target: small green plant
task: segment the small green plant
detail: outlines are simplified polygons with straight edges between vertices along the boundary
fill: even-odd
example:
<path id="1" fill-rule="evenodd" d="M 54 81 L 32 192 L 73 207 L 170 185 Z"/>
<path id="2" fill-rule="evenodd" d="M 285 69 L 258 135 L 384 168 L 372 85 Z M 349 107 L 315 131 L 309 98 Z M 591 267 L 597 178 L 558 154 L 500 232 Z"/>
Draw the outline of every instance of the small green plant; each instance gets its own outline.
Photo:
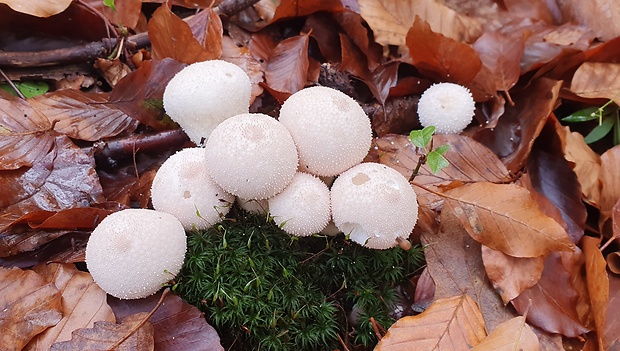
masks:
<path id="1" fill-rule="evenodd" d="M 598 119 L 598 124 L 589 134 L 585 136 L 584 141 L 589 144 L 597 141 L 603 138 L 613 130 L 613 139 L 614 145 L 620 145 L 620 114 L 618 105 L 614 104 L 612 99 L 606 103 L 599 107 L 591 107 L 577 111 L 568 116 L 562 118 L 562 121 L 572 123 L 592 121 L 593 120 Z"/>
<path id="2" fill-rule="evenodd" d="M 114 11 L 116 11 L 115 0 L 103 0 L 103 4 L 108 7 Z"/>
<path id="3" fill-rule="evenodd" d="M 417 176 L 420 168 L 423 164 L 427 163 L 432 172 L 435 174 L 450 164 L 444 157 L 443 154 L 449 149 L 449 145 L 441 145 L 434 149 L 433 148 L 433 140 L 432 138 L 436 128 L 433 126 L 428 126 L 420 130 L 414 130 L 410 132 L 410 139 L 413 145 L 421 149 L 425 152 L 420 158 L 416 167 L 410 179 L 411 180 Z"/>
<path id="4" fill-rule="evenodd" d="M 391 316 L 397 297 L 396 286 L 421 265 L 422 251 L 418 247 L 408 251 L 397 248 L 389 250 L 370 250 L 350 242 L 342 235 L 335 237 L 320 236 L 300 238 L 288 236 L 272 222 L 259 217 L 242 215 L 232 221 L 226 221 L 215 228 L 189 234 L 188 251 L 185 264 L 177 280 L 176 291 L 184 298 L 204 311 L 207 319 L 218 331 L 226 349 L 241 350 L 331 350 L 340 347 L 339 337 L 370 348 L 377 342 L 370 320 L 371 316 L 385 329 L 395 321 Z M 357 324 L 353 326 L 348 317 L 352 310 L 357 311 Z"/>
<path id="5" fill-rule="evenodd" d="M 30 98 L 45 94 L 49 89 L 49 85 L 44 82 L 35 82 L 28 81 L 24 82 L 14 82 L 13 84 L 25 98 Z M 13 95 L 18 96 L 17 92 L 13 88 L 13 87 L 6 83 L 1 83 L 0 88 L 12 94 Z"/>

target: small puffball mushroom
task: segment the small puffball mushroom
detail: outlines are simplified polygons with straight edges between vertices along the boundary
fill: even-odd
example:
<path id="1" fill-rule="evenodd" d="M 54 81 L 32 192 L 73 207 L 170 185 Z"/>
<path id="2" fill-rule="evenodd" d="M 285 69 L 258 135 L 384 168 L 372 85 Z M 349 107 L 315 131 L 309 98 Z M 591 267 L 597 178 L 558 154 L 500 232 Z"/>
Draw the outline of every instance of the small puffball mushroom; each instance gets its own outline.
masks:
<path id="1" fill-rule="evenodd" d="M 150 296 L 156 292 L 179 272 L 183 264 L 186 251 L 186 235 L 182 225 L 175 217 L 167 213 L 144 209 L 126 209 L 112 214 L 103 219 L 90 236 L 86 249 L 86 264 L 95 282 L 107 293 L 121 299 L 136 299 Z"/>
<path id="2" fill-rule="evenodd" d="M 451 83 L 439 83 L 434 84 L 425 91 L 421 96 L 418 103 L 418 114 L 420 122 L 423 127 L 432 126 L 436 126 L 436 133 L 441 134 L 457 134 L 463 131 L 465 127 L 471 123 L 474 115 L 475 103 L 471 93 L 467 88 L 457 84 Z"/>
<path id="3" fill-rule="evenodd" d="M 335 181 L 331 189 L 332 213 L 333 221 L 339 229 L 353 241 L 372 249 L 386 249 L 396 246 L 399 240 L 403 240 L 408 238 L 417 221 L 418 211 L 417 196 L 406 178 L 392 168 L 376 163 L 362 163 L 341 174 Z"/>
<path id="4" fill-rule="evenodd" d="M 328 188 L 322 180 L 310 174 L 304 173 L 297 173 L 290 184 L 280 193 L 268 200 L 270 213 L 276 224 L 289 234 L 297 236 L 307 236 L 318 233 L 326 227 L 330 219 L 330 193 Z"/>
<path id="5" fill-rule="evenodd" d="M 174 215 L 182 224 L 187 231 L 194 228 L 201 229 L 206 229 L 219 222 L 229 211 L 235 196 L 226 192 L 211 179 L 207 172 L 204 160 L 205 149 L 201 148 L 188 148 L 180 151 L 168 158 L 162 165 L 154 177 L 151 190 L 151 197 L 154 209 Z"/>
<path id="6" fill-rule="evenodd" d="M 236 201 L 240 208 L 246 211 L 251 213 L 263 215 L 267 214 L 269 209 L 268 204 L 268 200 L 266 199 L 257 200 L 255 199 L 248 200 L 237 197 Z"/>
<path id="7" fill-rule="evenodd" d="M 281 109 L 279 119 L 290 132 L 297 146 L 301 171 L 310 173 L 319 176 L 334 176 L 361 162 L 368 152 L 372 139 L 372 133 L 369 119 L 357 102 L 342 92 L 328 87 L 315 86 L 301 90 L 290 96 L 284 103 Z"/>
<path id="8" fill-rule="evenodd" d="M 176 74 L 166 86 L 163 97 L 164 110 L 174 121 L 178 123 L 194 143 L 200 144 L 203 138 L 206 140 L 217 125 L 229 117 L 248 112 L 251 94 L 251 81 L 247 74 L 239 67 L 234 64 L 221 60 L 210 60 L 192 64 L 186 67 Z"/>
<path id="9" fill-rule="evenodd" d="M 269 116 L 262 114 L 242 114 L 230 118 L 220 124 L 212 133 L 205 146 L 205 159 L 207 171 L 213 180 L 225 190 L 244 199 L 266 199 L 275 195 L 281 191 L 293 180 L 297 167 L 297 150 L 289 132 L 281 123 Z"/>

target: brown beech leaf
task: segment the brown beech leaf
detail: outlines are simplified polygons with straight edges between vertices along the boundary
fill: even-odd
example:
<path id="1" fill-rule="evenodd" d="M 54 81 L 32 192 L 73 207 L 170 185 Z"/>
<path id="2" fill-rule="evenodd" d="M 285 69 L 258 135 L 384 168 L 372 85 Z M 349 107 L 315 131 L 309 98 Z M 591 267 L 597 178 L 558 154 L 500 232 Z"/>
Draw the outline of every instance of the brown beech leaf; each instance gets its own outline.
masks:
<path id="1" fill-rule="evenodd" d="M 288 38 L 279 43 L 272 52 L 267 62 L 265 73 L 265 81 L 269 87 L 280 92 L 289 93 L 294 93 L 300 90 L 305 86 L 307 79 L 309 65 L 308 54 L 309 36 L 304 34 Z"/>
<path id="2" fill-rule="evenodd" d="M 108 103 L 108 94 L 102 93 L 87 93 L 79 90 L 65 89 L 41 95 L 30 100 L 32 106 L 45 114 L 54 126 L 54 130 L 75 139 L 94 141 L 115 136 L 123 132 L 132 132 L 138 125 L 138 121 L 128 116 L 116 106 Z"/>
<path id="3" fill-rule="evenodd" d="M 583 135 L 577 132 L 571 132 L 569 127 L 564 127 L 565 134 L 564 153 L 566 160 L 574 163 L 574 171 L 579 181 L 583 195 L 585 201 L 593 206 L 598 207 L 600 202 L 601 192 L 601 185 L 599 181 L 599 177 L 601 168 L 601 161 L 600 156 L 596 153 L 585 143 Z"/>
<path id="4" fill-rule="evenodd" d="M 0 0 L 0 4 L 5 3 L 14 10 L 21 13 L 39 17 L 49 17 L 63 12 L 72 2 L 72 0 L 53 0 L 41 2 L 35 2 L 16 0 Z"/>
<path id="5" fill-rule="evenodd" d="M 28 101 L 14 97 L 3 91 L 0 92 L 0 170 L 15 170 L 24 166 L 30 166 L 38 162 L 45 157 L 53 145 L 55 135 L 52 131 L 52 125 L 46 116 L 31 106 Z"/>
<path id="6" fill-rule="evenodd" d="M 46 329 L 57 324 L 62 319 L 61 294 L 53 283 L 48 283 L 38 274 L 30 270 L 22 270 L 18 268 L 7 269 L 0 266 L 0 327 L 3 332 L 0 335 L 0 343 L 4 350 L 21 350 L 32 338 Z"/>
<path id="7" fill-rule="evenodd" d="M 512 319 L 501 324 L 495 329 L 483 340 L 477 345 L 470 350 L 475 351 L 510 351 L 517 350 L 540 351 L 540 343 L 536 334 L 532 331 L 531 327 L 526 324 L 525 317 L 520 316 Z"/>
<path id="8" fill-rule="evenodd" d="M 271 23 L 283 18 L 298 17 L 306 16 L 321 11 L 338 13 L 346 10 L 341 1 L 327 0 L 316 0 L 312 1 L 296 0 L 281 0 L 271 21 Z"/>
<path id="9" fill-rule="evenodd" d="M 620 144 L 606 151 L 601 156 L 601 164 L 602 166 L 599 180 L 601 184 L 601 194 L 600 205 L 601 217 L 599 221 L 600 227 L 608 219 L 611 217 L 612 210 L 615 205 L 620 199 L 620 177 L 617 176 L 620 174 Z"/>
<path id="10" fill-rule="evenodd" d="M 582 240 L 582 245 L 585 261 L 585 267 L 587 286 L 591 304 L 591 315 L 593 316 L 595 329 L 599 338 L 599 343 L 602 343 L 602 337 L 605 324 L 605 316 L 610 293 L 609 287 L 610 287 L 606 269 L 606 261 L 599 249 L 600 239 L 584 236 Z"/>
<path id="11" fill-rule="evenodd" d="M 247 47 L 238 47 L 229 36 L 224 36 L 222 43 L 223 50 L 221 59 L 235 64 L 244 70 L 244 71 L 250 78 L 252 85 L 251 102 L 253 102 L 255 98 L 262 94 L 263 90 L 260 84 L 263 82 L 263 69 L 261 63 L 255 58 L 252 55 Z"/>
<path id="12" fill-rule="evenodd" d="M 87 155 L 66 136 L 59 136 L 54 140 L 55 148 L 40 161 L 31 168 L 12 171 L 0 172 L 0 190 L 0 233 L 8 227 L 15 221 L 28 213 L 42 210 L 49 211 L 56 211 L 76 207 L 88 207 L 92 203 L 103 202 L 103 192 L 94 168 L 95 164 L 92 156 Z"/>
<path id="13" fill-rule="evenodd" d="M 610 291 L 609 292 L 609 299 L 607 304 L 604 330 L 600 331 L 603 340 L 602 344 L 605 350 L 617 350 L 620 345 L 620 278 L 618 275 L 610 274 L 608 275 Z"/>
<path id="14" fill-rule="evenodd" d="M 191 350 L 223 351 L 218 334 L 206 321 L 203 314 L 194 306 L 186 302 L 176 295 L 168 294 L 164 299 L 162 305 L 154 312 L 148 321 L 153 325 L 155 348 L 160 351 Z M 162 293 L 160 292 L 147 298 L 136 300 L 122 300 L 109 296 L 108 300 L 117 318 L 121 320 L 131 314 L 150 311 L 155 307 Z"/>
<path id="15" fill-rule="evenodd" d="M 511 301 L 518 313 L 523 314 L 527 311 L 527 319 L 529 323 L 538 327 L 547 332 L 561 334 L 568 337 L 576 337 L 589 331 L 580 320 L 578 309 L 585 308 L 579 304 L 580 294 L 575 286 L 575 282 L 579 277 L 583 259 L 580 251 L 570 253 L 564 252 L 553 252 L 546 257 L 543 273 L 537 284 L 531 288 L 524 291 L 516 298 Z"/>
<path id="16" fill-rule="evenodd" d="M 373 31 L 376 41 L 385 46 L 390 45 L 403 46 L 409 29 L 417 16 L 429 23 L 433 31 L 459 41 L 472 42 L 482 33 L 482 26 L 479 20 L 458 13 L 441 2 L 433 0 L 403 1 L 395 0 L 358 0 L 361 16 L 366 20 Z"/>
<path id="17" fill-rule="evenodd" d="M 573 77 L 570 88 L 571 91 L 579 96 L 587 98 L 603 98 L 613 100 L 616 104 L 620 104 L 620 63 L 611 63 L 585 62 L 578 68 Z"/>
<path id="18" fill-rule="evenodd" d="M 388 331 L 375 348 L 376 351 L 425 350 L 430 351 L 442 351 L 467 350 L 476 345 L 486 336 L 484 320 L 475 301 L 467 295 L 438 299 L 424 312 L 416 316 L 408 316 L 400 319 L 390 327 Z"/>
<path id="19" fill-rule="evenodd" d="M 164 130 L 173 128 L 177 125 L 165 116 L 162 103 L 163 94 L 166 86 L 172 77 L 186 65 L 174 59 L 166 58 L 162 60 L 150 60 L 146 61 L 136 70 L 125 76 L 114 88 L 110 94 L 110 102 L 131 117 L 146 125 L 158 130 Z"/>
<path id="20" fill-rule="evenodd" d="M 187 23 L 192 31 L 193 35 L 204 49 L 209 53 L 209 56 L 215 59 L 220 57 L 222 53 L 223 26 L 220 18 L 211 7 L 202 11 L 188 19 Z"/>
<path id="21" fill-rule="evenodd" d="M 161 60 L 165 58 L 172 58 L 181 62 L 189 64 L 196 62 L 220 58 L 217 56 L 218 50 L 211 49 L 207 50 L 201 44 L 194 36 L 189 25 L 172 13 L 167 4 L 163 4 L 154 12 L 152 17 L 148 24 L 148 32 L 152 47 L 152 55 L 154 60 Z M 213 35 L 218 34 L 212 31 Z"/>
<path id="22" fill-rule="evenodd" d="M 513 184 L 496 184 L 481 182 L 464 185 L 445 192 L 445 199 L 444 210 L 453 211 L 469 234 L 477 241 L 493 249 L 514 257 L 536 257 L 545 255 L 553 251 L 572 251 L 574 247 L 565 230 L 555 221 L 541 212 L 528 190 Z"/>
<path id="23" fill-rule="evenodd" d="M 108 350 L 119 341 L 133 331 L 134 332 L 118 346 L 113 350 L 120 351 L 150 351 L 154 350 L 153 327 L 148 321 L 144 321 L 148 314 L 147 311 L 129 316 L 123 320 L 121 324 L 104 321 L 94 321 L 94 327 L 77 329 L 72 332 L 71 340 L 54 343 L 50 350 L 55 351 L 94 350 Z M 140 327 L 134 331 L 137 326 Z"/>
<path id="24" fill-rule="evenodd" d="M 576 22 L 585 25 L 595 31 L 598 37 L 605 41 L 607 41 L 620 36 L 620 9 L 615 1 L 611 0 L 599 0 L 594 2 L 574 0 L 562 0 L 557 3 L 564 16 L 564 20 L 568 22 Z"/>
<path id="25" fill-rule="evenodd" d="M 510 36 L 503 34 L 499 31 L 486 31 L 479 37 L 473 45 L 473 48 L 479 53 L 481 62 L 491 71 L 495 79 L 496 90 L 507 91 L 518 81 L 520 74 L 520 59 L 525 47 L 525 37 L 522 35 L 516 36 L 514 35 Z"/>
<path id="26" fill-rule="evenodd" d="M 33 270 L 52 283 L 62 292 L 62 305 L 63 317 L 59 323 L 36 336 L 24 349 L 30 351 L 48 351 L 55 342 L 70 340 L 72 331 L 81 328 L 91 328 L 95 321 L 115 322 L 116 320 L 111 308 L 107 304 L 106 300 L 107 294 L 94 282 L 92 277 L 89 273 L 78 271 L 75 265 L 51 263 L 36 266 Z"/>
<path id="27" fill-rule="evenodd" d="M 487 275 L 496 290 L 502 298 L 505 305 L 515 298 L 525 290 L 535 285 L 541 277 L 544 266 L 544 257 L 526 258 L 516 258 L 482 245 L 482 258 Z"/>

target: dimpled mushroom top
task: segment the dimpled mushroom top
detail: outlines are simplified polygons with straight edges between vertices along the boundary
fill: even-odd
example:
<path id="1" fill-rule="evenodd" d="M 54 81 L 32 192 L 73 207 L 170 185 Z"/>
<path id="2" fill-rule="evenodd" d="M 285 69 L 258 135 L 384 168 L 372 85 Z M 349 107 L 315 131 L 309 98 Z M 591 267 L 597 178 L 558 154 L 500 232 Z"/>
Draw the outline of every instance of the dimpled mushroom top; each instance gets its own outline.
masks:
<path id="1" fill-rule="evenodd" d="M 90 236 L 86 249 L 86 264 L 95 282 L 107 293 L 121 299 L 135 299 L 150 296 L 159 290 L 163 284 L 171 280 L 180 270 L 184 261 L 186 250 L 186 235 L 182 225 L 175 217 L 167 213 L 144 209 L 126 209 L 112 214 L 103 219 Z"/>
<path id="2" fill-rule="evenodd" d="M 320 176 L 334 176 L 361 162 L 367 154 L 371 144 L 372 136 L 370 121 L 359 104 L 347 95 L 337 90 L 326 87 L 317 86 L 300 90 L 288 98 L 282 106 L 279 119 L 290 132 L 297 146 L 301 171 Z"/>
<path id="3" fill-rule="evenodd" d="M 475 103 L 471 93 L 467 88 L 457 84 L 449 83 L 438 83 L 431 86 L 422 94 L 418 103 L 418 114 L 420 122 L 423 127 L 436 126 L 436 133 L 443 134 L 457 134 L 463 131 L 465 127 L 471 123 L 474 115 Z"/>
<path id="4" fill-rule="evenodd" d="M 184 68 L 171 79 L 164 92 L 163 101 L 165 111 L 173 120 L 179 124 L 192 141 L 198 145 L 203 139 L 207 139 L 214 128 L 224 120 L 232 116 L 248 112 L 251 95 L 251 81 L 245 72 L 239 67 L 231 63 L 221 60 L 210 60 L 192 64 Z"/>
<path id="5" fill-rule="evenodd" d="M 334 223 L 345 235 L 349 235 L 350 239 L 369 248 L 378 249 L 386 249 L 396 246 L 398 240 L 408 238 L 417 221 L 418 211 L 417 196 L 406 178 L 395 170 L 387 166 L 375 163 L 362 163 L 341 174 L 335 181 L 331 189 L 332 215 Z"/>
<path id="6" fill-rule="evenodd" d="M 330 192 L 326 184 L 321 180 L 313 175 L 305 173 L 297 173 L 290 184 L 279 194 L 269 199 L 269 211 L 275 222 L 283 230 L 289 234 L 297 236 L 307 236 L 318 233 L 326 227 L 331 217 L 330 202 Z"/>
<path id="7" fill-rule="evenodd" d="M 152 182 L 151 195 L 153 206 L 156 210 L 172 214 L 180 221 L 186 230 L 195 228 L 206 229 L 219 222 L 228 213 L 235 198 L 212 181 L 207 172 L 204 161 L 204 148 L 188 148 L 180 151 L 168 158 L 158 170 Z"/>
<path id="8" fill-rule="evenodd" d="M 213 180 L 225 190 L 234 195 L 247 200 L 256 199 L 266 199 L 275 195 L 281 191 L 292 181 L 297 169 L 297 150 L 289 132 L 281 123 L 269 116 L 262 114 L 252 114 L 248 113 L 232 117 L 221 123 L 212 133 L 205 146 L 205 159 L 207 171 Z"/>

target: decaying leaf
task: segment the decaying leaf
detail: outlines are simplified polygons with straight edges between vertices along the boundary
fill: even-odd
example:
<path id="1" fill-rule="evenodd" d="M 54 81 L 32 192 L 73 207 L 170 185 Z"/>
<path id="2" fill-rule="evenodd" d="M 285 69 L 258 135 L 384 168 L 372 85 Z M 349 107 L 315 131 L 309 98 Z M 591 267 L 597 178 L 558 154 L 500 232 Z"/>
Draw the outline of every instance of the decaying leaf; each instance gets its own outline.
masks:
<path id="1" fill-rule="evenodd" d="M 63 12 L 72 2 L 72 0 L 59 0 L 41 1 L 43 2 L 35 1 L 7 0 L 0 0 L 0 3 L 6 4 L 14 10 L 23 13 L 39 17 L 48 17 Z"/>
<path id="2" fill-rule="evenodd" d="M 482 342 L 471 349 L 473 351 L 512 351 L 517 350 L 540 351 L 540 344 L 537 336 L 525 322 L 525 317 L 519 316 L 503 323 L 491 332 Z"/>
<path id="3" fill-rule="evenodd" d="M 507 91 L 518 81 L 520 74 L 520 59 L 523 53 L 525 46 L 525 37 L 522 35 L 516 36 L 514 35 L 510 36 L 503 34 L 499 31 L 487 31 L 480 36 L 473 45 L 473 48 L 479 53 L 482 63 L 494 74 L 496 90 Z"/>
<path id="4" fill-rule="evenodd" d="M 269 87 L 278 91 L 291 94 L 300 90 L 305 86 L 307 78 L 309 65 L 308 56 L 309 35 L 301 35 L 286 39 L 279 43 L 272 52 L 267 62 L 267 66 L 265 72 L 265 80 Z"/>
<path id="5" fill-rule="evenodd" d="M 586 25 L 593 30 L 602 40 L 607 41 L 620 36 L 620 10 L 617 6 L 616 2 L 612 0 L 581 1 L 577 0 L 562 0 L 557 3 L 564 16 L 566 21 L 572 21 Z"/>
<path id="6" fill-rule="evenodd" d="M 595 329 L 601 346 L 603 342 L 602 337 L 605 324 L 605 317 L 610 293 L 608 288 L 610 287 L 606 269 L 607 264 L 603 255 L 599 249 L 600 240 L 592 237 L 584 236 L 582 240 L 582 244 L 585 261 L 585 266 L 587 286 L 591 304 L 591 315 L 593 316 Z"/>
<path id="7" fill-rule="evenodd" d="M 601 163 L 600 156 L 593 151 L 584 141 L 583 135 L 579 133 L 570 131 L 569 127 L 564 127 L 565 133 L 564 155 L 567 160 L 573 162 L 575 166 L 573 169 L 578 178 L 585 201 L 598 208 L 600 202 L 601 192 L 601 185 L 599 181 L 599 176 L 601 168 Z"/>
<path id="8" fill-rule="evenodd" d="M 615 63 L 585 62 L 578 68 L 573 77 L 570 88 L 572 92 L 582 97 L 589 98 L 602 98 L 614 100 L 615 104 L 620 104 L 620 63 Z"/>
<path id="9" fill-rule="evenodd" d="M 484 320 L 475 301 L 466 295 L 436 300 L 426 311 L 416 316 L 410 316 L 402 318 L 392 325 L 385 336 L 381 340 L 375 349 L 377 351 L 423 350 L 436 351 L 468 350 L 471 346 L 477 345 L 486 335 Z"/>
<path id="10" fill-rule="evenodd" d="M 46 282 L 40 275 L 30 270 L 22 270 L 18 268 L 7 269 L 0 266 L 0 327 L 3 331 L 0 335 L 0 344 L 5 351 L 19 351 L 35 336 L 49 327 L 56 325 L 62 319 L 61 294 L 54 284 Z"/>
<path id="11" fill-rule="evenodd" d="M 602 225 L 605 221 L 611 217 L 611 213 L 614 206 L 620 199 L 620 177 L 618 176 L 620 173 L 620 145 L 618 145 L 604 152 L 601 156 L 601 164 L 602 166 L 599 180 L 601 184 L 601 192 L 600 205 L 601 217 L 599 221 L 599 225 Z"/>

